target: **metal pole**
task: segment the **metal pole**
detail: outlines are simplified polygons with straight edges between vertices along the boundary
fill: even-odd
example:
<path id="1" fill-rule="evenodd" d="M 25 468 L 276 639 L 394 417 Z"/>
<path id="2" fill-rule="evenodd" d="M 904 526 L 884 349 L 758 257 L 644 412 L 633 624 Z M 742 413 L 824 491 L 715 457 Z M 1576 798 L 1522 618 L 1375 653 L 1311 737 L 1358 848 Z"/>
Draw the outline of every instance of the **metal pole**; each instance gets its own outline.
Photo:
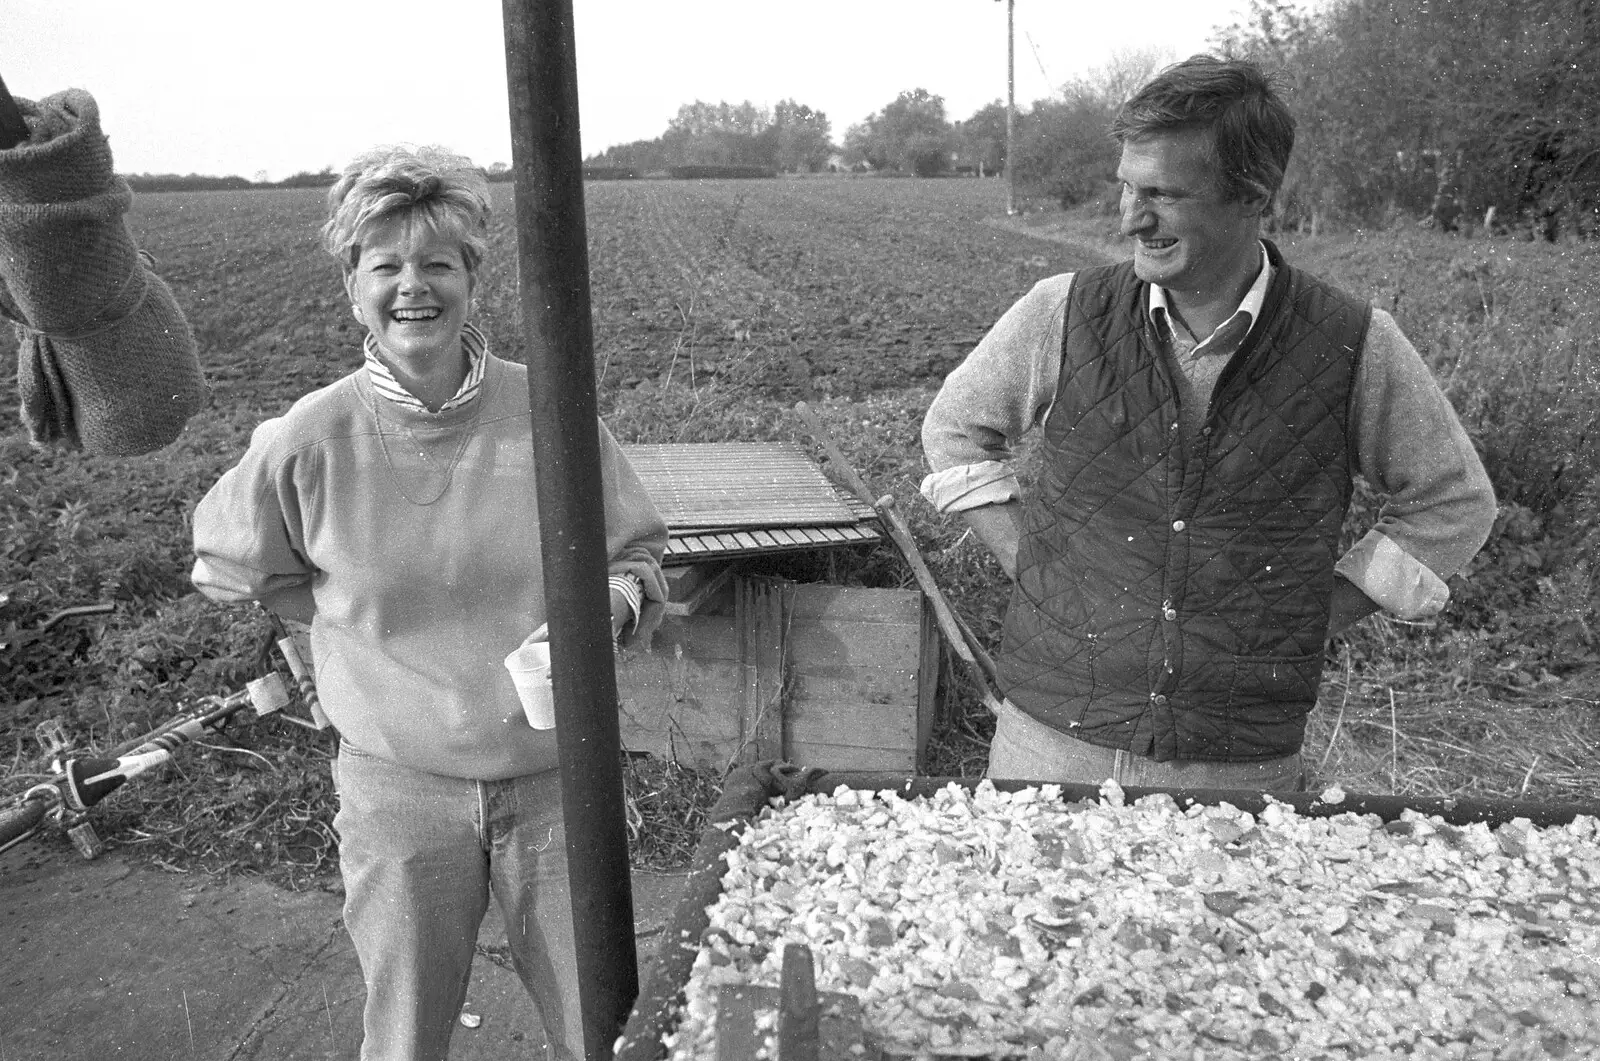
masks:
<path id="1" fill-rule="evenodd" d="M 601 475 L 581 157 L 572 0 L 503 0 L 519 254 L 520 296 L 526 343 L 544 584 L 548 608 L 557 735 L 586 1059 L 606 1061 L 638 990 L 609 605 L 603 498 L 593 486 Z"/>
<path id="2" fill-rule="evenodd" d="M 1014 0 L 1007 0 L 1008 16 L 1008 101 L 1006 117 L 1006 162 L 1005 166 L 1007 185 L 1007 216 L 1016 214 L 1014 155 L 1015 140 L 1014 43 Z"/>

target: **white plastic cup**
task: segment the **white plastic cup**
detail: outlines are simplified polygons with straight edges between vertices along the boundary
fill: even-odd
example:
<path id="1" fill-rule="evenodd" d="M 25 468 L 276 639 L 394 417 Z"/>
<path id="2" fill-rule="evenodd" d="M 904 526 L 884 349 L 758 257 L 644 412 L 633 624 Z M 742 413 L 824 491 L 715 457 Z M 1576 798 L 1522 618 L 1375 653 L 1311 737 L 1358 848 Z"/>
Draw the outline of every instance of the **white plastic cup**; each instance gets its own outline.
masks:
<path id="1" fill-rule="evenodd" d="M 529 723 L 534 729 L 550 729 L 556 725 L 550 673 L 550 654 L 548 640 L 530 641 L 525 642 L 506 657 L 505 664 L 515 687 Z"/>

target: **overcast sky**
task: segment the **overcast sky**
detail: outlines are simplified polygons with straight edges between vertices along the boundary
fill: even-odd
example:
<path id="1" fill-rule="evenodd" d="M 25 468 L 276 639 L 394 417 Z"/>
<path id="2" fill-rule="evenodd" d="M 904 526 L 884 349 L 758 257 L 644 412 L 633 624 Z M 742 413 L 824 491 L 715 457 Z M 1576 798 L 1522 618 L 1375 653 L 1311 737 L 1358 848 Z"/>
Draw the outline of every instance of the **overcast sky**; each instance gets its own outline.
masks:
<path id="1" fill-rule="evenodd" d="M 500 3 L 489 0 L 276 0 L 261 4 L 210 0 L 0 0 L 0 76 L 15 96 L 34 99 L 71 86 L 95 95 L 119 172 L 233 174 L 277 180 L 297 171 L 336 167 L 373 144 L 402 141 L 442 143 L 485 165 L 510 160 Z M 613 144 L 659 136 L 683 102 L 749 101 L 768 107 L 788 97 L 827 113 L 835 138 L 906 90 L 921 87 L 944 97 L 949 119 L 958 120 L 1006 94 L 1006 2 L 994 0 L 575 0 L 583 151 L 588 156 Z M 1016 0 L 1016 98 L 1020 108 L 1129 50 L 1166 50 L 1178 59 L 1206 48 L 1215 28 L 1239 19 L 1245 0 L 1143 0 L 1135 4 Z"/>

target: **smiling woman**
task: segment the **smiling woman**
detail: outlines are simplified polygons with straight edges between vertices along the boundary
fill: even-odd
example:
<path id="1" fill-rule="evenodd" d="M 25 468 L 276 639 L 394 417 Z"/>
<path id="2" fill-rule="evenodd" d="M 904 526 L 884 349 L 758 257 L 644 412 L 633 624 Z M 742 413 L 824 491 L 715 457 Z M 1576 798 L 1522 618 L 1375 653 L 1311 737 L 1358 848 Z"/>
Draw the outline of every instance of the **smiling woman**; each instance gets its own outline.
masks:
<path id="1" fill-rule="evenodd" d="M 526 367 L 499 359 L 469 318 L 489 212 L 487 181 L 468 160 L 436 148 L 391 148 L 357 158 L 331 189 L 323 244 L 341 264 L 354 315 L 366 328 L 363 366 L 258 427 L 242 460 L 201 501 L 194 515 L 195 584 L 220 601 L 255 600 L 287 618 L 309 622 L 319 699 L 342 740 L 334 771 L 345 919 L 367 980 L 363 1058 L 443 1057 L 468 984 L 475 940 L 491 891 L 502 909 L 514 965 L 534 1000 L 557 1058 L 583 1054 L 555 734 L 531 727 L 502 660 L 546 619 Z M 603 423 L 599 431 L 614 633 L 622 629 L 642 594 L 661 601 L 665 525 Z"/>
<path id="2" fill-rule="evenodd" d="M 385 366 L 405 388 L 418 397 L 430 411 L 436 411 L 460 389 L 470 363 L 462 344 L 462 331 L 471 308 L 474 273 L 467 267 L 460 243 L 404 216 L 369 225 L 360 261 L 346 275 L 345 284 L 355 318 L 369 328 L 370 342 Z"/>
<path id="3" fill-rule="evenodd" d="M 370 330 L 365 350 L 432 413 L 456 396 L 474 363 L 463 348 L 462 331 L 472 310 L 472 295 L 486 243 L 489 202 L 487 177 L 467 160 L 432 147 L 412 151 L 380 148 L 355 160 L 329 191 L 330 216 L 322 231 L 324 247 L 341 262 L 354 317 Z"/>

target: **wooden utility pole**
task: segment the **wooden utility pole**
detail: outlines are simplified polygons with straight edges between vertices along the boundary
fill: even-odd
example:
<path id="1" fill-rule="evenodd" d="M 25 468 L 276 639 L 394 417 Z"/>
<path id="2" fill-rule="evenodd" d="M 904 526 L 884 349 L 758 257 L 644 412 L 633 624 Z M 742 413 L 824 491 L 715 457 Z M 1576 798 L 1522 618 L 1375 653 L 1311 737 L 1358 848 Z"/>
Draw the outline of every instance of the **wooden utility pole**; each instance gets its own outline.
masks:
<path id="1" fill-rule="evenodd" d="M 524 325 L 544 582 L 551 646 L 558 754 L 586 1061 L 610 1061 L 616 1038 L 637 995 L 637 974 L 607 570 L 601 473 L 582 171 L 572 0 L 502 0 L 514 168 L 521 306 Z"/>
<path id="2" fill-rule="evenodd" d="M 1006 146 L 1005 169 L 1007 185 L 1007 212 L 1008 216 L 1017 214 L 1015 190 L 1016 186 L 1014 167 L 1015 129 L 1014 52 L 1014 0 L 1006 0 L 1008 11 L 1008 98 L 1006 116 Z"/>

